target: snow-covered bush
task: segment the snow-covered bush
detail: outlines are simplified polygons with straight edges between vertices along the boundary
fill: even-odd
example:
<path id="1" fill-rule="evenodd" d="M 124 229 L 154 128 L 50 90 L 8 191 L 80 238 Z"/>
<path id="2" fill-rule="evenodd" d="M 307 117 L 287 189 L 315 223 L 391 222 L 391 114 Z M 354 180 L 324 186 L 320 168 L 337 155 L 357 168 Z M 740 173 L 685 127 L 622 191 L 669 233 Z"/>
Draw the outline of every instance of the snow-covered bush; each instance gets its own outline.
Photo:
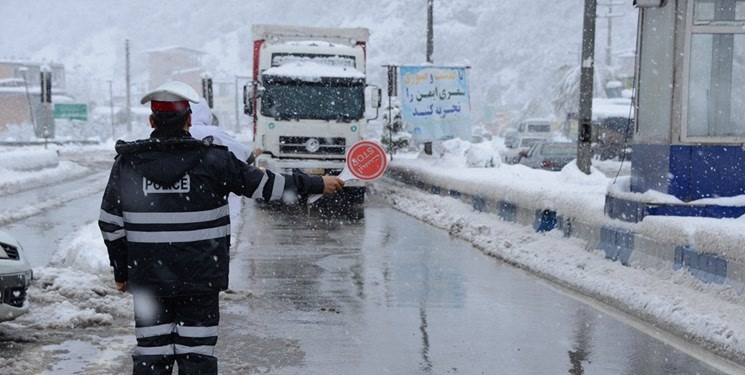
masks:
<path id="1" fill-rule="evenodd" d="M 499 167 L 501 164 L 501 156 L 492 142 L 483 142 L 476 144 L 456 138 L 445 141 L 433 143 L 433 156 L 450 164 L 454 167 L 487 168 Z"/>
<path id="2" fill-rule="evenodd" d="M 480 142 L 482 143 L 472 144 L 471 145 L 466 152 L 466 156 L 467 166 L 473 168 L 488 168 L 499 167 L 501 164 L 501 156 L 491 142 Z"/>

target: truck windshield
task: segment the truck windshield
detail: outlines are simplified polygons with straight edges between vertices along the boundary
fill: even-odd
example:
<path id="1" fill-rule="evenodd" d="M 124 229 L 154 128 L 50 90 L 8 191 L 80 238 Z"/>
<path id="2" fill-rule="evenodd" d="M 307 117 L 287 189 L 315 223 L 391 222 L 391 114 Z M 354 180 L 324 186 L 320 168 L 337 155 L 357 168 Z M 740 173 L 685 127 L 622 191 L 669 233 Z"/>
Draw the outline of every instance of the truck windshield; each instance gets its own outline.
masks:
<path id="1" fill-rule="evenodd" d="M 280 120 L 285 119 L 309 119 L 347 121 L 357 120 L 363 118 L 365 109 L 364 96 L 364 85 L 359 81 L 347 82 L 315 82 L 279 80 L 275 81 L 269 80 L 264 82 L 264 91 L 261 98 L 261 114 L 270 117 Z"/>

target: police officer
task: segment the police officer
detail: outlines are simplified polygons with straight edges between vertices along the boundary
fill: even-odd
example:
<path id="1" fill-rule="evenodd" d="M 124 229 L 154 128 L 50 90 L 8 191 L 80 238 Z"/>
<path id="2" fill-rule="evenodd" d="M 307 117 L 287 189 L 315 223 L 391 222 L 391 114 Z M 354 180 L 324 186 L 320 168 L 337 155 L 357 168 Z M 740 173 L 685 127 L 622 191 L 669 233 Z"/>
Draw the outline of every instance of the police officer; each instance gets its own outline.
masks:
<path id="1" fill-rule="evenodd" d="M 117 154 L 102 201 L 99 224 L 114 272 L 116 287 L 121 292 L 129 291 L 133 294 L 137 345 L 133 355 L 133 374 L 170 374 L 176 361 L 180 374 L 217 374 L 217 360 L 213 351 L 218 335 L 219 312 L 218 293 L 227 288 L 230 234 L 230 222 L 227 198 L 230 192 L 263 200 L 294 199 L 309 194 L 331 194 L 342 189 L 344 182 L 336 177 L 295 174 L 277 174 L 250 166 L 239 160 L 225 147 L 192 138 L 187 130 L 191 122 L 190 103 L 198 103 L 199 95 L 184 82 L 171 81 L 146 94 L 141 100 L 142 105 L 150 101 L 152 111 L 149 121 L 154 130 L 148 139 L 131 142 L 118 141 L 115 147 Z"/>

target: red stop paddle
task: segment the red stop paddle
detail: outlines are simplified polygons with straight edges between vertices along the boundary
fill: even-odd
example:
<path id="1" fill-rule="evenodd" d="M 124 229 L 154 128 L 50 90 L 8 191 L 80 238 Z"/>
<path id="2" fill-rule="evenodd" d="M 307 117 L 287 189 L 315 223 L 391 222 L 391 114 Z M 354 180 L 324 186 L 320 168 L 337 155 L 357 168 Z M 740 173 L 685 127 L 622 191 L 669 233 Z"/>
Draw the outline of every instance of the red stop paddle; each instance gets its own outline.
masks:
<path id="1" fill-rule="evenodd" d="M 365 181 L 372 181 L 383 175 L 387 166 L 387 156 L 381 146 L 377 142 L 363 140 L 356 143 L 348 150 L 346 160 L 346 166 L 338 176 L 341 179 L 345 181 L 355 179 Z M 309 197 L 308 203 L 313 203 L 323 196 L 322 194 L 314 194 Z"/>

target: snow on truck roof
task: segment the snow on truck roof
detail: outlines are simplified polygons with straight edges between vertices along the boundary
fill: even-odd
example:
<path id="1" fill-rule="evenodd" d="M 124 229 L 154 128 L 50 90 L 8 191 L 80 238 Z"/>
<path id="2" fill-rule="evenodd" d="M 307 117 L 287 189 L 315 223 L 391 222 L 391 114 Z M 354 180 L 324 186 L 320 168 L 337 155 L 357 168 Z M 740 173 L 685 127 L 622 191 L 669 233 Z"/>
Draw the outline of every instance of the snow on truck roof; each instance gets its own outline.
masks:
<path id="1" fill-rule="evenodd" d="M 345 48 L 349 49 L 351 47 L 347 44 L 336 43 L 328 41 L 316 40 L 304 40 L 300 41 L 288 41 L 283 44 L 295 46 L 324 46 L 334 48 Z"/>
<path id="2" fill-rule="evenodd" d="M 262 39 L 273 42 L 299 41 L 302 40 L 319 40 L 348 45 L 353 45 L 359 42 L 366 42 L 369 38 L 369 29 L 365 28 L 328 28 L 282 25 L 265 25 L 260 24 L 252 26 L 252 33 L 255 40 Z"/>
<path id="3" fill-rule="evenodd" d="M 321 64 L 309 61 L 299 61 L 285 64 L 280 66 L 267 69 L 261 74 L 266 75 L 299 79 L 311 82 L 321 81 L 322 78 L 356 78 L 365 79 L 365 74 L 354 68 L 339 66 L 333 66 Z"/>

